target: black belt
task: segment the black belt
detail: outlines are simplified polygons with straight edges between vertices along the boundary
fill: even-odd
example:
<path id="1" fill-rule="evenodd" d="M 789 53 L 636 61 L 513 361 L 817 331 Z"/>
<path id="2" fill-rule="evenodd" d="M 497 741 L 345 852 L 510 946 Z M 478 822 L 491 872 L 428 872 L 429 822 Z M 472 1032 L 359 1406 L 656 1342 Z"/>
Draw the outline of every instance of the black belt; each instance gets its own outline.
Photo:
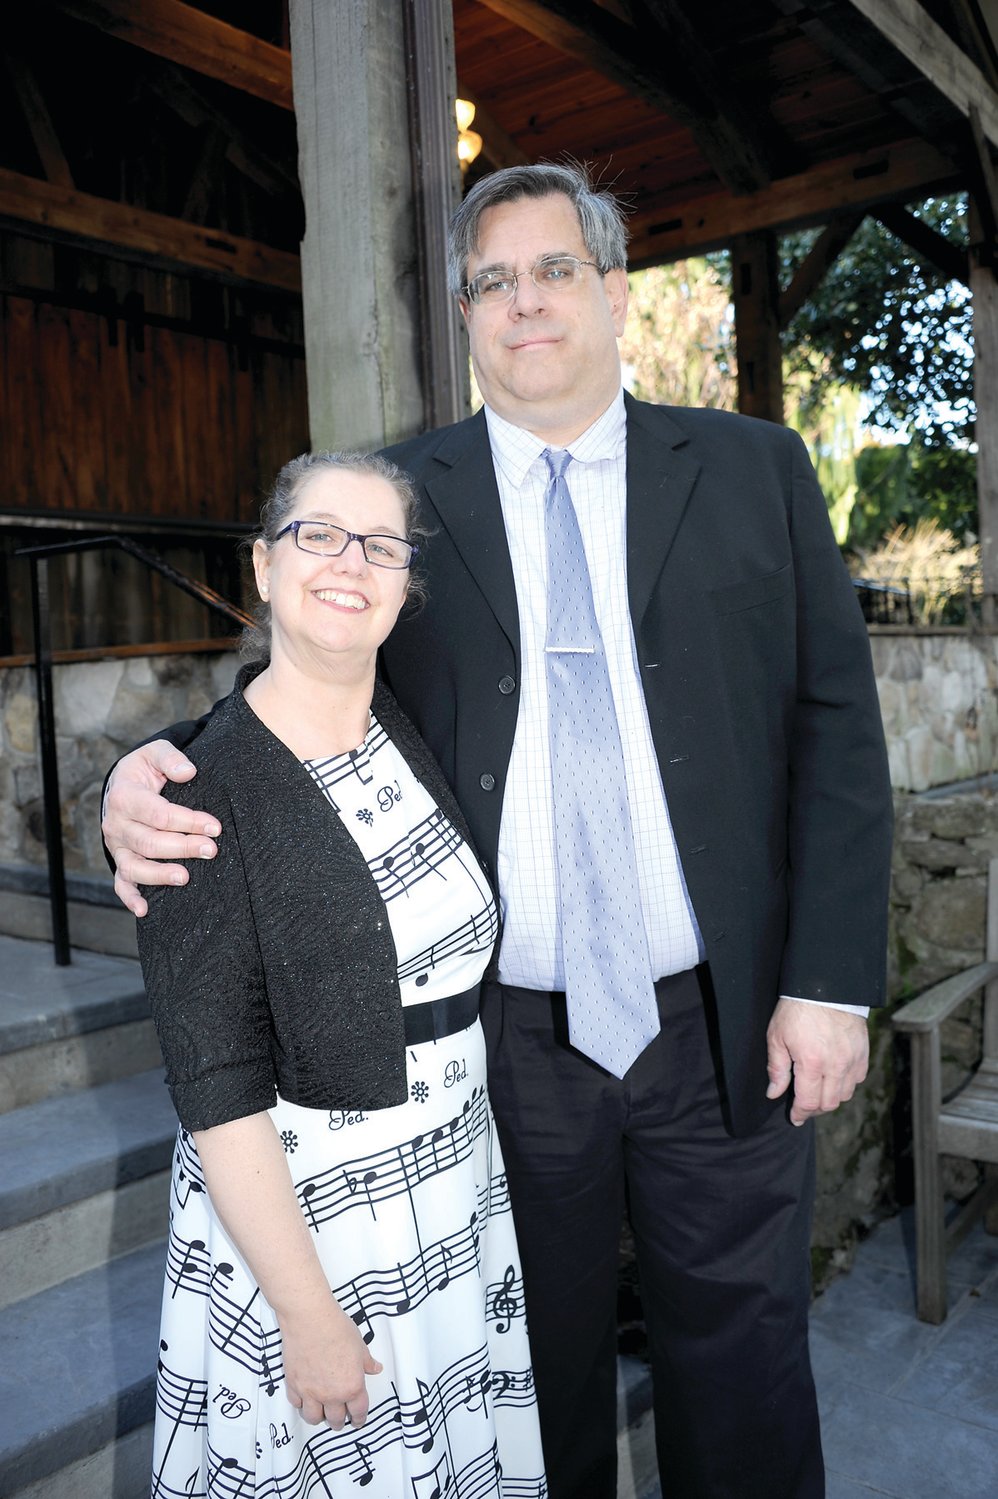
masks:
<path id="1" fill-rule="evenodd" d="M 412 1046 L 435 1040 L 441 1040 L 468 1028 L 478 1019 L 480 984 L 462 993 L 403 1008 L 405 1040 L 407 1046 Z"/>

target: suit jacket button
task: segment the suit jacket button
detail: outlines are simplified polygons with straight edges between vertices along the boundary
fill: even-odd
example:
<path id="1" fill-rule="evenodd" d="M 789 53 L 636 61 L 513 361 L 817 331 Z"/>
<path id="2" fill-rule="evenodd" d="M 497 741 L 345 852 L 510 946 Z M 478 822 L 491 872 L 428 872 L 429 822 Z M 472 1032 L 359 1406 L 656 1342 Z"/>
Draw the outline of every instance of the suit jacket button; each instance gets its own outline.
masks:
<path id="1" fill-rule="evenodd" d="M 483 773 L 480 778 L 480 785 L 483 790 L 488 791 L 494 790 L 495 786 L 495 777 L 490 773 Z"/>
<path id="2" fill-rule="evenodd" d="M 515 691 L 516 685 L 514 678 L 509 675 L 505 675 L 498 681 L 498 687 L 501 694 L 506 695 L 510 695 Z"/>

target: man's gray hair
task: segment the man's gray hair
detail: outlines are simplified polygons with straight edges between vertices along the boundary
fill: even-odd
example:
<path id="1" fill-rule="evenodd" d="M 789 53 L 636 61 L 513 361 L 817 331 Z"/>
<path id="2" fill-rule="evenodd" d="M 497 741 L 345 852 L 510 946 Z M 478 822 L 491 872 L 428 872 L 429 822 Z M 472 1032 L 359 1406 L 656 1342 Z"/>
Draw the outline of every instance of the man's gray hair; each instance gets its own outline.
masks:
<path id="1" fill-rule="evenodd" d="M 576 210 L 586 251 L 602 272 L 626 266 L 627 230 L 622 206 L 608 190 L 596 188 L 588 167 L 582 164 L 539 163 L 501 169 L 479 180 L 469 192 L 450 220 L 448 243 L 448 287 L 453 294 L 460 296 L 466 283 L 468 260 L 478 250 L 480 218 L 485 209 L 526 198 L 542 198 L 560 193 L 569 198 Z"/>

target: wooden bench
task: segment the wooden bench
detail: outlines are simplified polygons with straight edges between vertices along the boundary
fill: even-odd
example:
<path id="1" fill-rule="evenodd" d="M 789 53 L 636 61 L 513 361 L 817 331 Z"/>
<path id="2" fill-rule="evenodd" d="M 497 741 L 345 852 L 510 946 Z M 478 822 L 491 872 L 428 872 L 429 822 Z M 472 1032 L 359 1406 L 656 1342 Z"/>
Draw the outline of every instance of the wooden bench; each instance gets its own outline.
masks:
<path id="1" fill-rule="evenodd" d="M 898 1010 L 893 1017 L 894 1026 L 911 1037 L 912 1117 L 915 1189 L 917 1315 L 923 1321 L 938 1324 L 947 1316 L 946 1256 L 983 1212 L 988 1232 L 998 1233 L 998 906 L 998 858 L 990 862 L 988 877 L 985 962 L 941 981 Z M 981 1064 L 954 1096 L 943 1100 L 941 1085 L 941 1028 L 944 1021 L 980 990 L 984 990 L 983 1049 Z M 948 1226 L 945 1222 L 941 1162 L 941 1155 L 961 1156 L 986 1165 L 984 1183 Z"/>

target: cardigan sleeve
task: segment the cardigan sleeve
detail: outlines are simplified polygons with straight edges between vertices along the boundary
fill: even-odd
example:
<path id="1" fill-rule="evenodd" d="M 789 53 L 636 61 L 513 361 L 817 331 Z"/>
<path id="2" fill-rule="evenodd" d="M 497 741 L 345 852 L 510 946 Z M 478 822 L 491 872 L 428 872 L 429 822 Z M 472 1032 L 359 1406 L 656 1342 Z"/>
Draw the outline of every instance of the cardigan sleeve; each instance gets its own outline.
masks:
<path id="1" fill-rule="evenodd" d="M 197 1131 L 271 1108 L 277 1100 L 272 1018 L 236 827 L 226 795 L 202 765 L 195 782 L 166 789 L 170 800 L 211 812 L 224 828 L 214 860 L 189 863 L 190 881 L 184 888 L 147 887 L 148 914 L 137 923 L 139 953 L 149 1002 L 166 1067 L 166 1081 L 183 1127 Z"/>

